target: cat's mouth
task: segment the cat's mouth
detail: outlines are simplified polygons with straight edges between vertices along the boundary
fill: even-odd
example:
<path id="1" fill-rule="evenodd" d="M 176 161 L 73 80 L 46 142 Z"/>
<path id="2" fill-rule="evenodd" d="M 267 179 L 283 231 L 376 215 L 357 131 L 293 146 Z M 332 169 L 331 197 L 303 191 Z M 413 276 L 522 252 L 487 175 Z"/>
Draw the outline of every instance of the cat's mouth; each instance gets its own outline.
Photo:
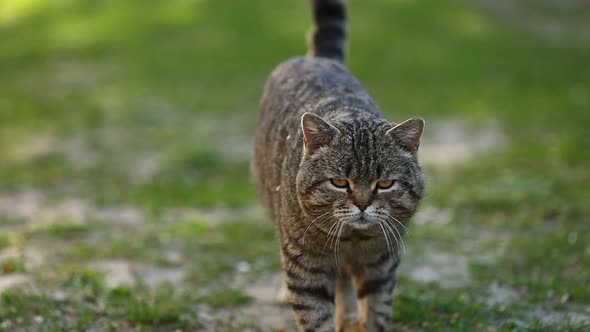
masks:
<path id="1" fill-rule="evenodd" d="M 374 225 L 375 223 L 367 218 L 368 217 L 364 215 L 360 215 L 356 220 L 349 221 L 348 225 L 356 229 L 366 229 Z"/>

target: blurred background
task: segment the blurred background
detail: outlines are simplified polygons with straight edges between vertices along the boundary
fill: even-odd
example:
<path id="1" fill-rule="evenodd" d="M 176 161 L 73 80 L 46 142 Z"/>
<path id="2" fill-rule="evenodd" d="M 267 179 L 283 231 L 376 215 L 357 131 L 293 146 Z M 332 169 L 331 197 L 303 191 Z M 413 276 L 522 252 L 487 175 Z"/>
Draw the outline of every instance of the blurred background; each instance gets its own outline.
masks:
<path id="1" fill-rule="evenodd" d="M 311 23 L 307 1 L 151 0 L 0 0 L 0 331 L 139 331 L 159 330 L 262 331 L 293 328 L 289 310 L 272 304 L 279 271 L 278 245 L 271 226 L 258 204 L 249 176 L 249 159 L 258 103 L 267 74 L 282 60 L 306 53 L 305 35 Z M 394 303 L 396 326 L 403 331 L 587 331 L 590 327 L 590 135 L 590 2 L 583 0 L 385 0 L 349 1 L 349 68 L 364 83 L 389 119 L 396 121 L 419 115 L 428 123 L 419 155 L 428 175 L 428 193 L 406 239 L 407 250 Z"/>

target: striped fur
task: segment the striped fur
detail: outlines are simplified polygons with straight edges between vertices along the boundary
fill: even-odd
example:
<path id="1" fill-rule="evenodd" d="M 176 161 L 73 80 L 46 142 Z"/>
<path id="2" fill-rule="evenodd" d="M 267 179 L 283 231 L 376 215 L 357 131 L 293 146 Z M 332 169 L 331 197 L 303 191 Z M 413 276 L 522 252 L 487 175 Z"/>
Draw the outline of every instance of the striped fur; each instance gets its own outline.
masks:
<path id="1" fill-rule="evenodd" d="M 329 58 L 344 63 L 346 56 L 346 11 L 345 0 L 311 0 L 313 17 L 313 25 L 309 39 L 310 48 L 310 52 L 312 56 Z"/>
<path id="2" fill-rule="evenodd" d="M 315 11 L 314 54 L 318 56 L 291 59 L 278 66 L 268 79 L 262 99 L 256 133 L 252 163 L 252 175 L 262 202 L 276 226 L 281 244 L 281 261 L 283 273 L 283 301 L 291 305 L 300 331 L 387 331 L 391 329 L 392 299 L 396 272 L 403 249 L 402 239 L 409 221 L 415 212 L 424 193 L 424 176 L 416 158 L 424 123 L 422 119 L 411 119 L 397 125 L 385 119 L 375 103 L 360 83 L 344 66 L 344 9 L 342 1 L 318 0 L 312 2 Z M 339 22 L 343 33 L 329 32 L 330 22 Z M 395 180 L 391 187 L 378 189 L 378 180 Z M 346 179 L 348 186 L 336 187 L 332 179 Z"/>

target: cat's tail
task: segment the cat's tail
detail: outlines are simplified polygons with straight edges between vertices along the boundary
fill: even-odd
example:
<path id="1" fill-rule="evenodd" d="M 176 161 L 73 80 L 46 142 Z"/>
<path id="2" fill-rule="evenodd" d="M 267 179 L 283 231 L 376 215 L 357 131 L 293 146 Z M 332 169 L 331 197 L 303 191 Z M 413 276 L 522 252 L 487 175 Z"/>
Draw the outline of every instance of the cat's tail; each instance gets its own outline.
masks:
<path id="1" fill-rule="evenodd" d="M 309 45 L 311 56 L 331 58 L 344 64 L 346 56 L 346 5 L 345 0 L 311 0 L 313 15 L 313 26 L 309 38 Z"/>

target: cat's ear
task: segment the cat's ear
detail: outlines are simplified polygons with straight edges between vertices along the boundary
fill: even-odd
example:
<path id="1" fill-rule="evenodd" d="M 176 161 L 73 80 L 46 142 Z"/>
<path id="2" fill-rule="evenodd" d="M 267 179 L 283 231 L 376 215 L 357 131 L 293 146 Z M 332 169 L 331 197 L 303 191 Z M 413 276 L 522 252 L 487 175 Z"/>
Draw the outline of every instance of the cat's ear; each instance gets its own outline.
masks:
<path id="1" fill-rule="evenodd" d="M 339 132 L 337 128 L 327 122 L 319 116 L 311 113 L 305 112 L 301 118 L 301 123 L 304 139 L 304 143 L 306 151 L 311 151 L 329 143 Z"/>
<path id="2" fill-rule="evenodd" d="M 412 118 L 401 123 L 396 125 L 392 128 L 388 130 L 386 134 L 393 135 L 400 140 L 403 145 L 410 151 L 415 152 L 418 150 L 420 143 L 420 139 L 422 135 L 424 128 L 425 121 L 421 118 Z"/>

